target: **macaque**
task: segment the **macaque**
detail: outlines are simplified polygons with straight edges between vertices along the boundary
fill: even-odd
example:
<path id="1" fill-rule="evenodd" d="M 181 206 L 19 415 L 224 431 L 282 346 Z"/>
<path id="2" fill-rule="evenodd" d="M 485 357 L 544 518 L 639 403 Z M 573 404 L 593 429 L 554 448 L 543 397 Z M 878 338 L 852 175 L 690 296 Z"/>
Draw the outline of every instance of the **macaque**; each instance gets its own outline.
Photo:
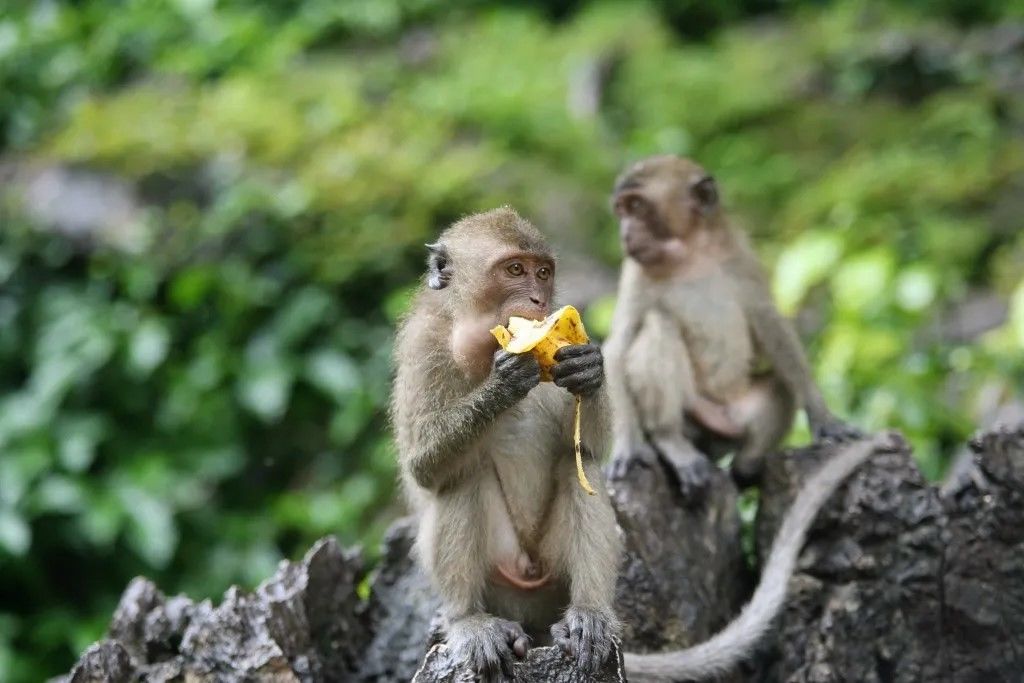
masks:
<path id="1" fill-rule="evenodd" d="M 632 465 L 655 466 L 659 455 L 676 474 L 683 495 L 690 501 L 700 501 L 709 480 L 711 462 L 695 445 L 695 440 L 712 453 L 733 450 L 732 473 L 741 485 L 758 478 L 765 454 L 775 448 L 789 431 L 797 406 L 805 408 L 815 438 L 839 440 L 860 437 L 860 433 L 831 414 L 814 380 L 795 329 L 776 310 L 765 275 L 744 234 L 730 225 L 720 205 L 716 181 L 693 161 L 669 155 L 649 158 L 630 166 L 615 182 L 611 206 L 620 220 L 620 238 L 625 254 L 611 334 L 604 347 L 613 417 L 613 474 L 623 477 Z"/>
<path id="2" fill-rule="evenodd" d="M 608 420 L 601 349 L 593 344 L 565 345 L 556 353 L 551 382 L 540 383 L 540 368 L 532 355 L 503 352 L 489 330 L 515 316 L 542 320 L 549 313 L 554 295 L 555 259 L 540 232 L 509 208 L 470 216 L 449 227 L 429 249 L 427 277 L 398 333 L 392 412 L 404 488 L 419 518 L 415 553 L 442 599 L 446 641 L 454 657 L 486 682 L 511 679 L 515 660 L 523 658 L 531 645 L 554 643 L 584 672 L 593 673 L 606 661 L 619 630 L 612 603 L 622 547 L 612 507 L 602 482 L 598 458 L 606 452 Z M 753 599 L 736 620 L 707 642 L 683 651 L 625 657 L 630 681 L 699 679 L 728 670 L 749 653 L 779 611 L 806 529 L 834 488 L 880 444 L 864 440 L 845 447 L 808 481 L 784 520 Z M 573 443 L 574 394 L 582 397 L 582 441 L 585 448 L 585 474 L 596 486 L 591 496 L 577 482 Z"/>
<path id="3" fill-rule="evenodd" d="M 594 344 L 568 345 L 557 351 L 552 382 L 540 383 L 540 368 L 532 355 L 503 352 L 489 330 L 515 316 L 542 320 L 552 310 L 556 261 L 541 233 L 513 210 L 505 208 L 464 218 L 447 229 L 429 249 L 427 277 L 398 333 L 392 412 L 404 487 L 420 518 L 415 552 L 442 598 L 448 644 L 457 660 L 465 662 L 486 681 L 510 676 L 514 659 L 523 657 L 530 642 L 555 642 L 585 671 L 595 672 L 608 656 L 617 627 L 612 604 L 621 548 L 614 515 L 603 485 L 592 497 L 578 485 L 573 444 L 574 394 L 582 397 L 582 438 L 587 478 L 596 485 L 602 478 L 596 457 L 606 453 L 608 420 L 601 349 Z"/>

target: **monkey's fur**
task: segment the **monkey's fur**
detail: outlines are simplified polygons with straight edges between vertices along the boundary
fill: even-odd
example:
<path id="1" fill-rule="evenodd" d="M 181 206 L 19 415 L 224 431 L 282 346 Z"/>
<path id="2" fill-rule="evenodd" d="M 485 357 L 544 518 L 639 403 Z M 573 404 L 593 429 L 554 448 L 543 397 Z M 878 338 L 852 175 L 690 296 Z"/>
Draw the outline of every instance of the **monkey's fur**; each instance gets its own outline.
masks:
<path id="1" fill-rule="evenodd" d="M 464 218 L 444 232 L 431 250 L 426 281 L 400 329 L 395 357 L 397 366 L 392 408 L 404 486 L 421 519 L 415 551 L 443 600 L 447 642 L 456 660 L 465 662 L 485 680 L 511 679 L 513 659 L 523 657 L 529 644 L 553 641 L 584 671 L 595 672 L 608 657 L 618 626 L 612 607 L 621 547 L 612 507 L 603 486 L 591 497 L 577 484 L 572 446 L 573 394 L 583 395 L 582 425 L 586 475 L 597 484 L 602 478 L 594 456 L 605 453 L 607 424 L 601 351 L 593 345 L 564 346 L 556 356 L 555 383 L 539 383 L 539 368 L 530 354 L 515 355 L 500 351 L 487 330 L 513 315 L 540 318 L 548 313 L 554 290 L 554 260 L 540 233 L 509 208 Z M 797 553 L 814 515 L 840 481 L 876 448 L 878 441 L 865 441 L 846 447 L 809 481 L 786 516 L 753 599 L 736 620 L 708 642 L 681 652 L 625 656 L 630 680 L 700 679 L 729 669 L 749 653 L 780 608 Z"/>
<path id="2" fill-rule="evenodd" d="M 507 208 L 465 218 L 444 231 L 430 253 L 427 278 L 399 332 L 395 358 L 397 367 L 392 408 L 405 490 L 421 518 L 415 551 L 445 603 L 448 646 L 487 680 L 510 675 L 514 656 L 523 657 L 530 637 L 541 643 L 553 638 L 585 671 L 596 671 L 608 655 L 617 628 L 612 603 L 621 547 L 612 509 L 603 486 L 591 497 L 579 486 L 576 475 L 572 432 L 575 394 L 583 395 L 582 440 L 586 449 L 585 470 L 590 481 L 601 482 L 600 466 L 592 454 L 603 455 L 607 448 L 607 412 L 601 352 L 596 345 L 574 345 L 558 350 L 552 383 L 539 383 L 539 366 L 531 354 L 513 355 L 500 350 L 488 330 L 513 315 L 541 319 L 549 313 L 553 292 L 555 261 L 543 237 L 532 225 Z"/>
<path id="3" fill-rule="evenodd" d="M 790 429 L 796 406 L 805 408 L 815 438 L 857 438 L 861 433 L 837 419 L 829 410 L 813 378 L 795 330 L 776 310 L 764 273 L 744 234 L 730 225 L 721 208 L 714 179 L 691 160 L 670 156 L 655 156 L 630 166 L 616 181 L 612 202 L 620 221 L 620 236 L 625 252 L 612 331 L 604 347 L 614 420 L 613 469 L 621 476 L 637 461 L 651 467 L 659 455 L 676 471 L 684 496 L 698 501 L 708 482 L 710 462 L 692 443 L 699 438 L 710 452 L 735 451 L 731 470 L 739 483 L 750 483 L 760 474 L 765 454 L 775 448 Z"/>

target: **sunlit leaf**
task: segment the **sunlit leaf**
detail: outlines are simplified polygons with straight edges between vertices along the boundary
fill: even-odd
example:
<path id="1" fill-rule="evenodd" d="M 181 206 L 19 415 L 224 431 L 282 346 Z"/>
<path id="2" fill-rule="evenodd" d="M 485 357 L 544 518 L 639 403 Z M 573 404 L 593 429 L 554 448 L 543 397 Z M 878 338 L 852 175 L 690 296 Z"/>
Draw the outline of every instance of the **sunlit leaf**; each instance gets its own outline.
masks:
<path id="1" fill-rule="evenodd" d="M 775 267 L 773 290 L 777 304 L 782 312 L 786 314 L 794 313 L 808 290 L 814 285 L 823 280 L 837 262 L 842 250 L 842 244 L 838 236 L 820 232 L 809 232 L 799 238 L 781 253 Z"/>
<path id="2" fill-rule="evenodd" d="M 0 509 L 0 548 L 13 555 L 18 556 L 24 555 L 29 549 L 31 542 L 31 529 L 25 520 L 11 509 Z"/>
<path id="3" fill-rule="evenodd" d="M 166 326 L 156 319 L 150 318 L 141 323 L 135 330 L 131 336 L 128 349 L 128 357 L 130 365 L 139 373 L 148 374 L 160 364 L 166 357 L 170 342 L 170 334 Z"/>

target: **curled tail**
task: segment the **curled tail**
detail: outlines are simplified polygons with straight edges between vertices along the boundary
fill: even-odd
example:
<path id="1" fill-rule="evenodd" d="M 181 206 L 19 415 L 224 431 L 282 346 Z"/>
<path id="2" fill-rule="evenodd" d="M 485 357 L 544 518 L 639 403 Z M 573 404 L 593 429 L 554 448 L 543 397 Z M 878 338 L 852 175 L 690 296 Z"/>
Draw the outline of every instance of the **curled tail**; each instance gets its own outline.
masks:
<path id="1" fill-rule="evenodd" d="M 625 668 L 630 682 L 700 680 L 726 673 L 748 655 L 767 630 L 783 605 L 788 582 L 792 574 L 807 531 L 819 510 L 843 480 L 887 441 L 887 437 L 876 436 L 849 444 L 824 463 L 804 484 L 783 520 L 774 542 L 759 583 L 751 599 L 735 619 L 709 640 L 684 650 L 650 654 L 625 653 Z"/>

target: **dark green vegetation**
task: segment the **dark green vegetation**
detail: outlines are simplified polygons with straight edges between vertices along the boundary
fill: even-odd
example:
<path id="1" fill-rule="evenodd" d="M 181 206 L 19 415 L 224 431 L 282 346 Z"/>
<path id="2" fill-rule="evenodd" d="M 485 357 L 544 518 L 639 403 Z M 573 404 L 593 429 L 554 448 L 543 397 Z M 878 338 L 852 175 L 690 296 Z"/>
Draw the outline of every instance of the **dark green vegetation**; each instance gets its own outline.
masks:
<path id="1" fill-rule="evenodd" d="M 838 412 L 869 428 L 896 426 L 914 440 L 925 472 L 934 478 L 991 404 L 1020 394 L 1024 380 L 1024 29 L 994 25 L 1024 10 L 1021 1 L 781 2 L 770 0 L 635 3 L 533 2 L 509 8 L 467 1 L 444 13 L 436 0 L 266 2 L 89 0 L 77 3 L 27 2 L 0 18 L 0 149 L 9 164 L 72 164 L 128 179 L 145 207 L 83 239 L 33 230 L 13 189 L 3 195 L 0 241 L 0 680 L 32 681 L 67 669 L 76 653 L 100 634 L 121 587 L 138 572 L 197 597 L 216 595 L 232 581 L 250 586 L 321 534 L 374 545 L 385 522 L 399 510 L 385 416 L 391 329 L 422 266 L 421 244 L 452 219 L 469 211 L 512 203 L 549 231 L 570 230 L 611 266 L 619 255 L 605 194 L 623 162 L 661 150 L 691 154 L 713 170 L 774 273 L 779 302 L 800 318 L 823 387 Z M 960 333 L 963 301 L 1008 301 L 1008 319 L 982 335 Z M 607 75 L 599 109 L 569 108 L 567 92 L 590 70 Z M 591 331 L 607 329 L 607 300 L 587 311 Z"/>

